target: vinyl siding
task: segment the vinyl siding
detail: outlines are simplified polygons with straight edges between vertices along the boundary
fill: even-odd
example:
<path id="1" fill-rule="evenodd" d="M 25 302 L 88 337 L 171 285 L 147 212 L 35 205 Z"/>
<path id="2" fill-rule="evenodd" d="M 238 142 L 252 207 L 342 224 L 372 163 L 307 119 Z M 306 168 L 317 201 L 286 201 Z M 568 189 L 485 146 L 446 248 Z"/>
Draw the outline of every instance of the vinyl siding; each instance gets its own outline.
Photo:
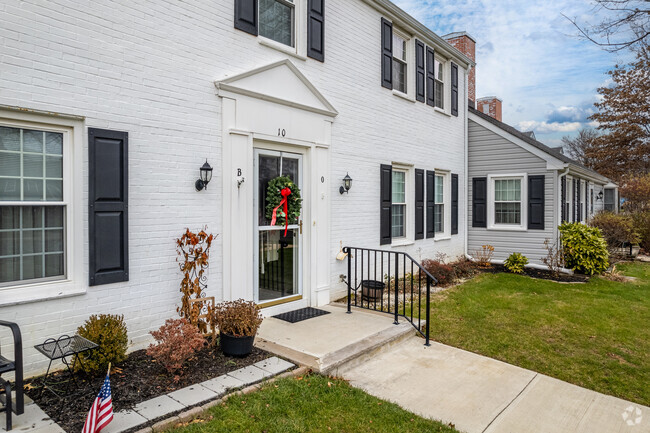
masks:
<path id="1" fill-rule="evenodd" d="M 468 198 L 468 254 L 472 255 L 483 245 L 489 244 L 495 248 L 494 260 L 504 260 L 513 252 L 519 252 L 525 255 L 531 263 L 541 264 L 541 258 L 545 256 L 544 240 L 548 238 L 554 239 L 555 235 L 556 190 L 557 178 L 557 171 L 547 170 L 544 160 L 478 124 L 469 119 L 468 125 L 469 135 L 468 164 L 469 187 Z M 523 173 L 530 175 L 545 175 L 545 230 L 513 231 L 471 227 L 472 215 L 472 178 L 492 175 Z M 488 204 L 488 212 L 493 208 Z M 521 204 L 527 207 L 527 202 Z"/>

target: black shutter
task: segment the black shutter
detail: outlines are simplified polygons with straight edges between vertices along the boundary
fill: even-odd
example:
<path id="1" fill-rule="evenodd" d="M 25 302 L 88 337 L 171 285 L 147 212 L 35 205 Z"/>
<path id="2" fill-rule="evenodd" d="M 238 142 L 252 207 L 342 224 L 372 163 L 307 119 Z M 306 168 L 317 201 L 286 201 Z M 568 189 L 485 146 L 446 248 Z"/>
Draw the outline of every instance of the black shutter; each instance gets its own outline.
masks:
<path id="1" fill-rule="evenodd" d="M 128 133 L 89 128 L 89 256 L 89 268 L 90 286 L 120 282 L 129 280 L 128 245 Z"/>
<path id="2" fill-rule="evenodd" d="M 425 102 L 425 95 L 426 91 L 425 87 L 425 45 L 420 41 L 416 39 L 415 43 L 416 73 L 416 100 L 420 102 Z"/>
<path id="3" fill-rule="evenodd" d="M 392 46 L 393 41 L 392 32 L 392 23 L 382 17 L 381 22 L 381 37 L 382 59 L 381 64 L 382 86 L 389 89 L 393 89 L 392 78 L 392 64 L 393 60 L 392 51 L 393 47 Z"/>
<path id="4" fill-rule="evenodd" d="M 420 169 L 415 169 L 415 239 L 424 239 L 424 233 L 424 197 L 425 177 L 424 170 Z"/>
<path id="5" fill-rule="evenodd" d="M 458 67 L 455 63 L 451 63 L 451 112 L 453 116 L 458 116 Z"/>
<path id="6" fill-rule="evenodd" d="M 539 176 L 528 176 L 528 229 L 544 230 L 544 220 L 545 178 L 544 174 Z"/>
<path id="7" fill-rule="evenodd" d="M 235 0 L 234 9 L 235 9 L 234 26 L 235 28 L 256 36 L 258 35 L 258 0 Z"/>
<path id="8" fill-rule="evenodd" d="M 458 198 L 459 188 L 458 174 L 452 174 L 451 193 L 451 235 L 458 234 L 458 218 L 459 202 Z"/>
<path id="9" fill-rule="evenodd" d="M 560 222 L 566 222 L 566 213 L 567 209 L 566 204 L 566 176 L 562 176 L 561 184 L 560 189 L 561 187 L 561 200 L 560 204 L 561 208 L 560 213 Z"/>
<path id="10" fill-rule="evenodd" d="M 434 221 L 435 213 L 435 171 L 431 171 L 427 170 L 426 173 L 426 237 L 431 238 L 435 237 L 435 219 Z"/>
<path id="11" fill-rule="evenodd" d="M 392 240 L 391 229 L 391 217 L 392 195 L 392 166 L 381 164 L 380 183 L 380 245 L 390 244 Z"/>
<path id="12" fill-rule="evenodd" d="M 307 56 L 322 62 L 324 61 L 324 0 L 308 0 L 308 18 L 307 41 Z"/>
<path id="13" fill-rule="evenodd" d="M 426 49 L 426 101 L 427 105 L 433 106 L 435 105 L 434 96 L 435 91 L 434 90 L 435 77 L 434 64 L 434 50 L 428 46 Z"/>
<path id="14" fill-rule="evenodd" d="M 487 178 L 484 177 L 480 178 L 472 178 L 472 227 L 487 227 Z"/>

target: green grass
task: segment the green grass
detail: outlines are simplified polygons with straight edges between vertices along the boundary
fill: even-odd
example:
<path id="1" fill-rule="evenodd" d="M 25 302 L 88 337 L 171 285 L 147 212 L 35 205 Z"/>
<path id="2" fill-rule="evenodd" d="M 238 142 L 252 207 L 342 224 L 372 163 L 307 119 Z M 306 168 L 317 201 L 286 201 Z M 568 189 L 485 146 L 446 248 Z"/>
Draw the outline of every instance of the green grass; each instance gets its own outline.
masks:
<path id="1" fill-rule="evenodd" d="M 250 394 L 233 396 L 224 403 L 211 409 L 203 416 L 207 419 L 196 421 L 185 427 L 174 430 L 175 433 L 222 432 L 265 432 L 269 433 L 314 432 L 398 432 L 402 433 L 417 432 L 456 432 L 456 430 L 437 422 L 421 418 L 400 408 L 396 405 L 378 399 L 350 386 L 344 381 L 316 375 L 310 375 L 299 378 L 289 377 L 264 385 L 261 390 Z"/>
<path id="2" fill-rule="evenodd" d="M 431 315 L 431 338 L 442 343 L 461 348 L 539 372 L 593 390 L 650 406 L 650 263 L 628 263 L 616 267 L 621 273 L 639 279 L 632 283 L 618 283 L 595 277 L 585 284 L 563 284 L 510 274 L 484 274 L 462 285 L 435 295 Z"/>

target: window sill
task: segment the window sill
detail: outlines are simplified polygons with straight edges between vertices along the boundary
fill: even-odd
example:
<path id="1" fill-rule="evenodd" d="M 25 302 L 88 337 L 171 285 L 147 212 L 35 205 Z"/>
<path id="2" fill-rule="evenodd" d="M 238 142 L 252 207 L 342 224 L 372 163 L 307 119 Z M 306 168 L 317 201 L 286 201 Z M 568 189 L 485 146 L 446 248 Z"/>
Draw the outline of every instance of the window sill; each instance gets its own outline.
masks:
<path id="1" fill-rule="evenodd" d="M 434 241 L 441 241 L 450 240 L 452 239 L 451 235 L 444 234 L 446 235 L 438 236 L 434 236 Z"/>
<path id="2" fill-rule="evenodd" d="M 391 248 L 397 247 L 401 247 L 406 246 L 413 245 L 416 243 L 412 240 L 405 239 L 397 241 L 396 241 L 390 244 Z"/>
<path id="3" fill-rule="evenodd" d="M 438 107 L 434 107 L 434 110 L 439 113 L 445 115 L 449 117 L 451 117 L 451 114 L 444 110 Z"/>
<path id="4" fill-rule="evenodd" d="M 262 36 L 258 36 L 258 40 L 259 44 L 269 48 L 271 48 L 294 57 L 301 60 L 306 61 L 308 58 L 297 53 L 295 48 L 286 46 L 287 45 L 282 44 L 266 38 Z"/>
<path id="5" fill-rule="evenodd" d="M 393 95 L 397 96 L 401 98 L 410 102 L 415 103 L 416 101 L 415 99 L 404 93 L 397 90 L 392 90 Z"/>
<path id="6" fill-rule="evenodd" d="M 60 280 L 62 281 L 47 282 L 8 287 L 0 289 L 0 306 L 5 306 L 50 300 L 85 294 L 86 290 L 81 285 L 69 280 Z"/>
<path id="7" fill-rule="evenodd" d="M 513 231 L 524 232 L 528 230 L 526 227 L 520 226 L 501 226 L 491 225 L 487 227 L 488 230 L 499 231 Z"/>

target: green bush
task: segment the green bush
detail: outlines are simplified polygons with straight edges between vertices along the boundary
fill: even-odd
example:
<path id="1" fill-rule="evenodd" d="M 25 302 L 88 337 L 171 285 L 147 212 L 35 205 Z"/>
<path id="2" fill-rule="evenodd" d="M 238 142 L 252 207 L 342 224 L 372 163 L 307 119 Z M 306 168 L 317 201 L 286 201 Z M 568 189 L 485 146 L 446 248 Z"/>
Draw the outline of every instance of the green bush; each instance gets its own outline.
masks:
<path id="1" fill-rule="evenodd" d="M 128 343 L 127 328 L 125 324 L 123 315 L 113 315 L 102 314 L 98 315 L 91 315 L 82 326 L 78 328 L 77 334 L 99 345 L 97 349 L 81 353 L 79 356 L 82 362 L 77 362 L 75 368 L 91 375 L 100 374 L 104 374 L 108 366 L 109 362 L 115 364 L 125 360 Z"/>
<path id="2" fill-rule="evenodd" d="M 505 260 L 504 265 L 507 270 L 512 273 L 518 274 L 522 274 L 524 271 L 525 265 L 528 264 L 528 260 L 525 256 L 520 253 L 514 252 Z"/>
<path id="3" fill-rule="evenodd" d="M 613 249 L 622 247 L 625 243 L 636 244 L 639 242 L 639 236 L 635 229 L 633 220 L 630 216 L 622 214 L 617 214 L 610 212 L 602 212 L 593 216 L 589 223 L 591 226 L 599 228 L 610 249 L 610 254 Z"/>
<path id="4" fill-rule="evenodd" d="M 579 223 L 563 223 L 559 228 L 561 235 L 561 240 L 564 252 L 565 266 L 579 273 L 589 275 L 600 274 L 606 270 L 609 265 L 608 261 L 609 257 L 607 249 L 607 244 L 601 232 L 598 228 L 589 226 Z"/>
<path id="5" fill-rule="evenodd" d="M 634 212 L 631 216 L 636 231 L 639 235 L 639 244 L 644 251 L 648 254 L 650 254 L 650 211 L 646 211 Z"/>

